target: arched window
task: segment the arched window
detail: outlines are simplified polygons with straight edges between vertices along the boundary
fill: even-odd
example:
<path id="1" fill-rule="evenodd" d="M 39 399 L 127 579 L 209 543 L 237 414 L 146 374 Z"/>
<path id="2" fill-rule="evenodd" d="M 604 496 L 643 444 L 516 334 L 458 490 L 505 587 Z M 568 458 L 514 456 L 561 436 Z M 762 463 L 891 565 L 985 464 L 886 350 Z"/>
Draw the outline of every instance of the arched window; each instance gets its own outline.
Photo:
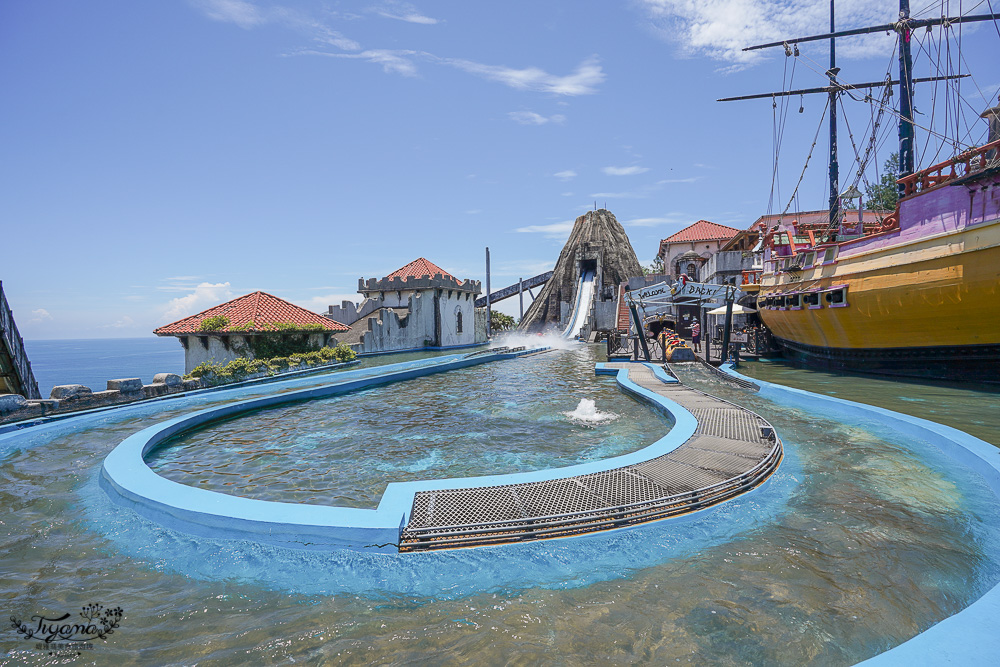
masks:
<path id="1" fill-rule="evenodd" d="M 687 269 L 686 273 L 689 279 L 696 282 L 698 278 L 697 273 L 697 267 L 695 263 L 691 263 L 687 265 Z"/>
<path id="2" fill-rule="evenodd" d="M 463 333 L 463 314 L 460 310 L 457 313 L 457 333 Z"/>

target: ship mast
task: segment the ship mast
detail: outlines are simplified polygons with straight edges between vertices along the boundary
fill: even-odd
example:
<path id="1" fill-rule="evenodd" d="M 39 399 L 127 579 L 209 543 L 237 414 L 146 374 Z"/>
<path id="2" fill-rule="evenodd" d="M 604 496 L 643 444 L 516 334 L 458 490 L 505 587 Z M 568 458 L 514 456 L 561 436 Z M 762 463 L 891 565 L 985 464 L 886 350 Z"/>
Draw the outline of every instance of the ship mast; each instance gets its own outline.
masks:
<path id="1" fill-rule="evenodd" d="M 900 41 L 899 52 L 900 83 L 899 110 L 900 117 L 899 128 L 899 177 L 911 175 L 915 169 L 914 150 L 913 95 L 913 89 L 910 16 L 909 0 L 899 0 L 899 37 Z M 902 197 L 905 191 L 905 185 L 898 184 L 898 196 Z"/>
<path id="2" fill-rule="evenodd" d="M 836 32 L 834 16 L 834 0 L 830 1 L 830 33 L 746 47 L 745 51 L 781 46 L 790 54 L 789 45 L 826 39 L 830 39 L 830 68 L 826 73 L 829 80 L 829 86 L 789 91 L 783 91 L 719 99 L 718 101 L 731 101 L 770 98 L 817 93 L 829 94 L 830 118 L 830 156 L 829 167 L 830 189 L 830 218 L 831 230 L 839 226 L 839 166 L 837 152 L 837 95 L 843 91 L 899 84 L 899 157 L 900 177 L 912 174 L 915 170 L 913 104 L 914 84 L 965 78 L 968 74 L 941 76 L 913 79 L 912 72 L 911 35 L 916 28 L 1000 19 L 1000 14 L 994 13 L 978 15 L 914 19 L 910 17 L 909 0 L 899 0 L 899 20 L 893 23 Z M 900 35 L 899 59 L 900 79 L 852 84 L 838 83 L 835 55 L 835 38 L 839 37 L 893 31 Z M 904 186 L 900 185 L 900 195 Z"/>
<path id="3" fill-rule="evenodd" d="M 834 0 L 830 0 L 830 67 L 827 73 L 830 82 L 829 103 L 829 138 L 830 144 L 829 173 L 830 189 L 829 222 L 831 230 L 840 222 L 839 168 L 837 146 L 837 100 L 838 92 L 836 77 L 839 72 L 836 63 L 835 37 L 831 36 L 835 33 L 835 15 Z"/>

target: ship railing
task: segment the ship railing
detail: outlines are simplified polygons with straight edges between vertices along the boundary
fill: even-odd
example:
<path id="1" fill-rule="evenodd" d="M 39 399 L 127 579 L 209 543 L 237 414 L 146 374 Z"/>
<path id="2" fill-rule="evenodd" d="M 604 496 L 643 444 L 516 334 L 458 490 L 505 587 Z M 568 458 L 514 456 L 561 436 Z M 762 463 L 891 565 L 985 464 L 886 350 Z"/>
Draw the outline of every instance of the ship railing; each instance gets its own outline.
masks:
<path id="1" fill-rule="evenodd" d="M 970 149 L 950 159 L 937 164 L 899 179 L 897 182 L 905 186 L 904 197 L 919 194 L 930 189 L 987 167 L 989 157 L 987 153 L 1000 149 L 1000 139 L 981 146 Z"/>
<path id="2" fill-rule="evenodd" d="M 761 280 L 762 270 L 744 270 L 742 273 L 742 278 L 741 285 L 754 285 L 759 284 Z"/>

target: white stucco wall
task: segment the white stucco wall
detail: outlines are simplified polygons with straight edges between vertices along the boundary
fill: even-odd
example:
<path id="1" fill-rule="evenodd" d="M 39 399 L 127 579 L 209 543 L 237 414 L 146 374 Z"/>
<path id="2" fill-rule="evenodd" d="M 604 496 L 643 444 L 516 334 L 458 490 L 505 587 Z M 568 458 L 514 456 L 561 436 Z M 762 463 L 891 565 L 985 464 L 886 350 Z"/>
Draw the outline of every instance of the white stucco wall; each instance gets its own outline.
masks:
<path id="1" fill-rule="evenodd" d="M 469 345 L 485 341 L 485 326 L 477 336 L 476 315 L 474 295 L 469 292 L 429 289 L 411 293 L 404 307 L 409 311 L 386 313 L 380 320 L 370 321 L 369 330 L 363 334 L 359 351 L 365 353 L 412 349 L 433 346 L 448 347 Z M 440 337 L 436 335 L 435 298 L 437 292 L 440 327 Z M 458 331 L 458 313 L 462 313 L 462 332 Z"/>
<path id="2" fill-rule="evenodd" d="M 212 336 L 203 337 L 193 336 L 187 336 L 187 347 L 185 353 L 185 374 L 189 373 L 198 365 L 207 361 L 223 364 L 243 356 L 249 356 L 249 348 L 243 336 L 230 336 L 230 345 L 227 351 L 220 337 Z M 206 340 L 208 344 L 207 348 L 202 344 L 201 340 Z"/>
<path id="3" fill-rule="evenodd" d="M 254 358 L 249 345 L 245 336 L 233 334 L 228 336 L 229 340 L 229 350 L 224 344 L 221 337 L 215 336 L 200 337 L 196 336 L 187 336 L 188 343 L 185 353 L 185 374 L 190 373 L 195 367 L 204 362 L 211 361 L 224 365 L 239 357 Z M 331 347 L 337 344 L 336 338 L 323 333 L 310 333 L 308 337 L 308 344 L 316 350 L 323 346 L 325 342 Z M 207 340 L 208 344 L 206 349 L 201 340 Z"/>

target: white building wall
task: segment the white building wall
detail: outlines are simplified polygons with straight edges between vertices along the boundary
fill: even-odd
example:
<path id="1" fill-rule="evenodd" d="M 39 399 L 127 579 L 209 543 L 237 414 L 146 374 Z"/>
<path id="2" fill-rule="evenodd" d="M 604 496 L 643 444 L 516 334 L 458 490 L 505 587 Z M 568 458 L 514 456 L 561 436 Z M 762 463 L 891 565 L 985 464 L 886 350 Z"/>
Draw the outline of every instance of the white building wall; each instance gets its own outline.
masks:
<path id="1" fill-rule="evenodd" d="M 255 358 L 245 335 L 232 334 L 227 337 L 229 344 L 228 349 L 220 336 L 187 336 L 187 346 L 185 352 L 185 374 L 190 373 L 195 367 L 204 362 L 209 361 L 224 365 L 235 359 L 242 357 L 249 358 Z M 308 345 L 314 349 L 319 349 L 325 344 L 332 347 L 337 345 L 336 338 L 325 333 L 309 333 L 308 338 Z M 207 347 L 203 345 L 202 340 L 207 340 Z"/>
<path id="2" fill-rule="evenodd" d="M 224 365 L 237 358 L 251 355 L 248 344 L 243 336 L 234 335 L 229 337 L 230 341 L 229 349 L 224 345 L 222 339 L 216 336 L 188 336 L 185 354 L 185 374 L 190 373 L 195 367 L 204 362 L 210 361 Z M 201 340 L 206 340 L 208 344 L 206 349 Z"/>
<path id="3" fill-rule="evenodd" d="M 381 320 L 369 320 L 369 330 L 362 335 L 359 351 L 363 353 L 394 351 L 437 346 L 444 347 L 463 346 L 486 341 L 485 326 L 477 327 L 474 296 L 471 292 L 452 291 L 450 295 L 447 289 L 442 289 L 437 297 L 437 318 L 435 314 L 435 289 L 412 292 L 401 316 L 399 312 L 385 312 Z M 458 331 L 458 313 L 462 314 L 462 332 Z M 440 338 L 436 333 L 440 324 Z"/>

